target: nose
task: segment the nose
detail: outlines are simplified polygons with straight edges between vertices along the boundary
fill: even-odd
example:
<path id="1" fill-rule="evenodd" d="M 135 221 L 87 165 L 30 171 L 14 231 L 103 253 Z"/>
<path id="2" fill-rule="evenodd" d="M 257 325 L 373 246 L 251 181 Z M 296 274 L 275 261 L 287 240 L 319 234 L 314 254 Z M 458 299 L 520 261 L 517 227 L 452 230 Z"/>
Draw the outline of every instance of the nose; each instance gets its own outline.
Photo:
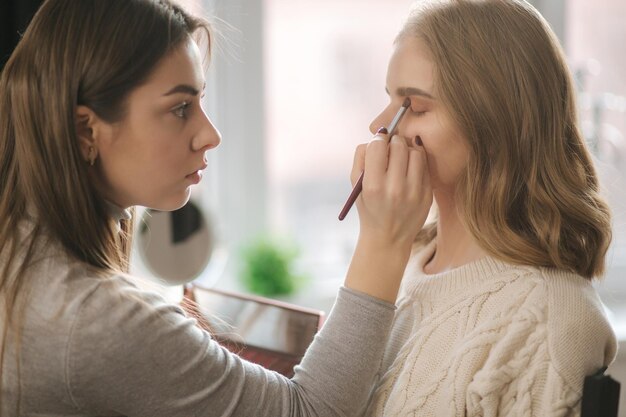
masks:
<path id="1" fill-rule="evenodd" d="M 207 114 L 203 110 L 202 124 L 199 131 L 196 134 L 192 143 L 193 150 L 196 151 L 200 150 L 207 151 L 216 147 L 221 143 L 221 134 L 213 124 Z"/>
<path id="2" fill-rule="evenodd" d="M 382 127 L 388 127 L 399 108 L 391 106 L 386 107 L 383 111 L 372 120 L 369 127 L 370 131 L 373 135 Z M 404 120 L 401 120 L 397 126 L 394 134 L 402 135 L 407 133 L 404 130 L 403 124 Z M 408 147 L 414 146 L 413 141 L 410 137 L 406 137 L 406 142 Z"/>
<path id="3" fill-rule="evenodd" d="M 383 111 L 374 118 L 370 124 L 369 128 L 371 133 L 374 134 L 382 127 L 387 127 L 390 123 L 393 117 L 392 112 L 392 108 L 391 110 L 389 105 Z"/>

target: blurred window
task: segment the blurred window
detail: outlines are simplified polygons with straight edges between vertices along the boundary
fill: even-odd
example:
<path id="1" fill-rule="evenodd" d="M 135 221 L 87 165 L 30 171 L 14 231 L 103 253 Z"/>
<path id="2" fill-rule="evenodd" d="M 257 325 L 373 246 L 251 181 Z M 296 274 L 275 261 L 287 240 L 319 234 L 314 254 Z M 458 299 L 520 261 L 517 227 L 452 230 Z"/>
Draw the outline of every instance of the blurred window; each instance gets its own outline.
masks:
<path id="1" fill-rule="evenodd" d="M 604 192 L 612 207 L 614 219 L 614 237 L 608 265 L 609 269 L 606 281 L 600 285 L 604 298 L 610 305 L 613 298 L 626 298 L 626 211 L 626 55 L 623 50 L 626 39 L 626 3 L 622 0 L 597 0 L 592 2 L 585 0 L 570 0 L 565 3 L 565 44 L 571 67 L 579 88 L 579 101 L 580 119 L 583 131 L 595 156 Z"/>
<path id="2" fill-rule="evenodd" d="M 355 206 L 342 223 L 337 217 L 351 189 L 349 177 L 356 145 L 370 140 L 369 123 L 387 105 L 388 98 L 384 90 L 387 65 L 395 36 L 409 12 L 410 0 L 381 1 L 377 0 L 265 0 L 264 5 L 266 116 L 266 145 L 269 188 L 269 204 L 270 224 L 277 230 L 294 238 L 301 248 L 302 269 L 317 279 L 343 279 L 358 235 L 358 220 Z"/>

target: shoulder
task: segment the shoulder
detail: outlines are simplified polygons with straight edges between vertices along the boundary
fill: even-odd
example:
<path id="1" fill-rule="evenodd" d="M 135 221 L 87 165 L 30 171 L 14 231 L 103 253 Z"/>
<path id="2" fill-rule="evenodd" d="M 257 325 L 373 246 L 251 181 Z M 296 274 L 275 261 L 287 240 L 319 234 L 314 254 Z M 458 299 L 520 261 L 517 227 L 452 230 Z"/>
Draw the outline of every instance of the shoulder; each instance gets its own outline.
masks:
<path id="1" fill-rule="evenodd" d="M 543 309 L 551 357 L 566 361 L 570 358 L 574 361 L 585 362 L 584 358 L 588 358 L 590 362 L 602 364 L 608 358 L 612 359 L 615 353 L 615 336 L 606 316 L 604 306 L 592 283 L 588 279 L 571 272 L 551 268 L 524 266 L 514 267 L 519 278 L 515 280 L 518 286 L 532 284 L 533 290 L 527 294 L 524 303 L 528 308 Z M 597 368 L 590 369 L 586 371 L 591 374 Z"/>
<path id="2" fill-rule="evenodd" d="M 569 272 L 548 268 L 539 268 L 547 290 L 548 319 L 547 326 L 549 339 L 548 344 L 551 357 L 562 376 L 567 381 L 572 381 L 577 384 L 582 384 L 582 378 L 593 373 L 603 366 L 610 364 L 616 355 L 617 345 L 615 334 L 606 316 L 604 306 L 591 282 L 583 277 Z"/>
<path id="3" fill-rule="evenodd" d="M 542 294 L 542 301 L 547 307 L 547 324 L 549 333 L 557 346 L 566 343 L 571 344 L 572 349 L 576 347 L 576 340 L 586 343 L 590 343 L 589 338 L 602 340 L 613 339 L 614 335 L 606 315 L 604 306 L 595 288 L 590 280 L 571 272 L 550 268 L 530 268 L 543 289 Z"/>
<path id="4" fill-rule="evenodd" d="M 28 269 L 28 278 L 31 284 L 28 325 L 35 330 L 46 328 L 55 329 L 55 339 L 69 339 L 69 345 L 79 342 L 84 345 L 91 341 L 95 344 L 105 336 L 109 341 L 119 338 L 126 341 L 130 340 L 127 331 L 134 326 L 142 326 L 147 329 L 147 324 L 161 320 L 173 322 L 188 320 L 180 306 L 167 302 L 156 290 L 149 291 L 138 286 L 139 279 L 129 275 L 100 272 L 86 264 L 76 260 L 54 245 L 50 245 Z M 133 329 L 136 335 L 139 329 Z"/>
<path id="5" fill-rule="evenodd" d="M 72 332 L 73 339 L 87 344 L 92 338 L 94 342 L 105 338 L 111 341 L 118 339 L 126 344 L 132 341 L 135 335 L 140 336 L 142 332 L 147 331 L 156 326 L 161 322 L 173 324 L 188 320 L 182 308 L 165 300 L 157 291 L 148 291 L 137 286 L 132 277 L 124 275 L 113 275 L 105 278 L 100 277 L 88 278 L 84 281 L 91 281 L 88 293 L 83 297 L 80 307 L 76 310 L 77 315 Z"/>
<path id="6" fill-rule="evenodd" d="M 535 322 L 545 326 L 545 337 L 548 359 L 564 381 L 571 386 L 579 389 L 585 376 L 593 373 L 603 366 L 610 364 L 615 356 L 617 347 L 615 335 L 607 319 L 603 305 L 592 283 L 583 277 L 573 273 L 552 268 L 521 266 L 515 270 L 526 272 L 518 275 L 527 283 L 532 283 L 533 290 L 526 293 L 521 308 L 516 314 L 517 318 L 532 316 L 539 319 Z M 519 286 L 520 280 L 516 280 Z"/>
<path id="7" fill-rule="evenodd" d="M 521 395 L 545 398 L 552 396 L 550 401 L 568 397 L 567 403 L 575 403 L 580 396 L 584 378 L 612 361 L 616 351 L 615 336 L 605 316 L 602 304 L 592 284 L 578 275 L 553 269 L 520 266 L 511 268 L 509 272 L 517 278 L 510 281 L 511 287 L 507 297 L 499 297 L 498 302 L 501 310 L 485 323 L 490 330 L 495 330 L 493 344 L 486 344 L 489 353 L 483 367 L 474 378 L 473 389 L 484 394 L 495 391 L 494 386 L 500 384 L 502 390 L 518 390 Z M 514 384 L 505 384 L 513 376 L 519 381 Z M 485 333 L 484 328 L 479 328 L 478 337 Z M 544 381 L 544 384 L 534 385 L 537 380 Z"/>
<path id="8" fill-rule="evenodd" d="M 89 293 L 83 299 L 70 329 L 67 348 L 67 375 L 71 397 L 75 403 L 81 406 L 95 399 L 102 400 L 102 387 L 118 384 L 118 388 L 108 388 L 106 395 L 119 390 L 139 389 L 137 384 L 147 378 L 158 379 L 171 374 L 172 369 L 165 364 L 176 362 L 178 354 L 187 358 L 197 355 L 202 356 L 210 341 L 210 336 L 196 325 L 196 320 L 187 317 L 180 307 L 165 300 L 160 294 L 139 288 L 127 276 L 116 275 L 106 278 L 94 278 Z"/>

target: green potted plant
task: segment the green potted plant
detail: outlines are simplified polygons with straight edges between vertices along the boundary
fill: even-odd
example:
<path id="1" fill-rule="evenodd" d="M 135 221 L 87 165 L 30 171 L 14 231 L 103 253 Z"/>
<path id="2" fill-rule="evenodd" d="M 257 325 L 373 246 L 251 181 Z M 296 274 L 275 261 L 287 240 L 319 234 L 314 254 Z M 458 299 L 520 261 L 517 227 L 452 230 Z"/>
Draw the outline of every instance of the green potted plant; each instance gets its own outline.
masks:
<path id="1" fill-rule="evenodd" d="M 297 255 L 297 249 L 292 245 L 281 244 L 267 237 L 261 237 L 251 243 L 242 250 L 243 269 L 241 275 L 242 282 L 249 291 L 264 296 L 283 296 L 291 294 L 299 287 L 303 279 L 294 273 L 293 262 Z"/>

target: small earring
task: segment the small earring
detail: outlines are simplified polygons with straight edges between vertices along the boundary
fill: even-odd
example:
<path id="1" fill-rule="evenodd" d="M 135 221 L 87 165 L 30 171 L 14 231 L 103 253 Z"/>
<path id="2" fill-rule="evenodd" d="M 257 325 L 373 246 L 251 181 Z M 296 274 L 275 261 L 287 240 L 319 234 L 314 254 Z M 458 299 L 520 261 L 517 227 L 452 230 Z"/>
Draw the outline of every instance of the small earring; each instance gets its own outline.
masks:
<path id="1" fill-rule="evenodd" d="M 96 163 L 95 162 L 97 155 L 93 146 L 90 146 L 88 155 L 89 165 L 92 166 Z"/>

